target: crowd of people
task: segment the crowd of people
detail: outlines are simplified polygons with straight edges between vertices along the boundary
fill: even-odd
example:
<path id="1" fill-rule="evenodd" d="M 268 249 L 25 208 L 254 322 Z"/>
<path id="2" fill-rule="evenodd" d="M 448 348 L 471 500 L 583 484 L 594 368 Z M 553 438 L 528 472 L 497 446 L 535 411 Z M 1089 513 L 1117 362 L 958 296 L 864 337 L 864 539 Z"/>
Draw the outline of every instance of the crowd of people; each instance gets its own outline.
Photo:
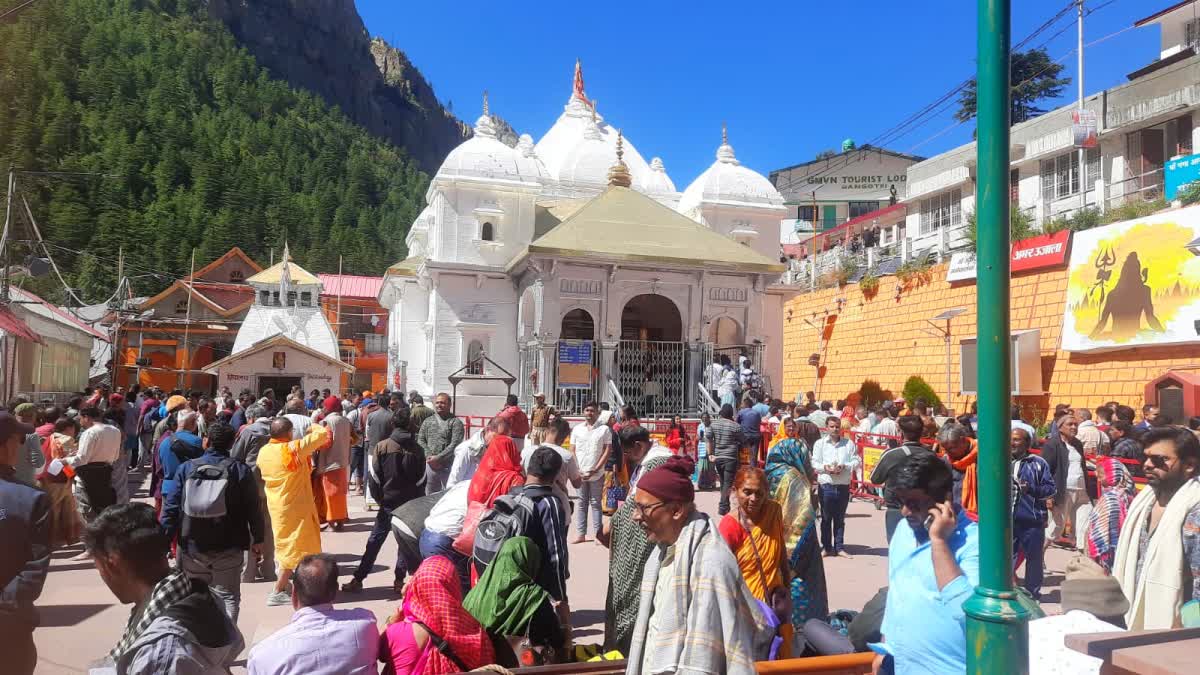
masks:
<path id="1" fill-rule="evenodd" d="M 538 393 L 527 411 L 511 396 L 485 427 L 470 434 L 445 393 L 427 404 L 417 392 L 250 393 L 96 389 L 59 406 L 15 400 L 0 415 L 0 530 L 4 535 L 0 621 L 18 673 L 34 671 L 36 608 L 53 549 L 80 544 L 117 600 L 134 607 L 113 648 L 96 665 L 119 673 L 224 672 L 247 646 L 237 627 L 242 583 L 271 583 L 267 605 L 293 607 L 289 625 L 252 647 L 245 666 L 255 673 L 438 673 L 566 661 L 598 654 L 627 659 L 629 673 L 753 672 L 756 660 L 875 650 L 879 672 L 961 672 L 966 661 L 964 601 L 978 584 L 977 445 L 974 414 L 947 419 L 921 400 L 862 405 L 767 400 L 747 360 L 731 382 L 729 364 L 717 359 L 712 375 L 723 403 L 715 420 L 705 415 L 693 433 L 680 417 L 653 436 L 632 408 L 589 402 L 574 427 Z M 1149 405 L 1136 425 L 1134 410 L 1115 404 L 1089 411 L 1057 406 L 1042 435 L 1014 409 L 1012 428 L 1014 569 L 1033 602 L 1040 598 L 1047 546 L 1074 548 L 1082 555 L 1063 585 L 1063 606 L 1086 612 L 1092 630 L 1181 626 L 1200 598 L 1200 441 L 1194 428 L 1173 425 Z M 845 556 L 846 509 L 853 485 L 882 493 L 889 583 L 840 631 L 829 605 L 824 559 Z M 572 548 L 591 539 L 610 550 L 603 644 L 589 650 L 574 646 L 568 583 Z M 343 584 L 339 563 L 321 547 L 349 521 L 348 495 L 368 493 L 378 510 L 361 559 Z M 398 543 L 390 590 L 402 601 L 381 627 L 368 609 L 336 609 L 337 598 L 361 592 L 389 535 Z M 696 508 L 695 493 L 720 486 L 717 519 Z M 867 474 L 858 445 L 865 443 L 886 448 Z M 130 498 L 130 471 L 150 488 L 144 500 Z M 736 387 L 737 412 L 723 387 Z"/>

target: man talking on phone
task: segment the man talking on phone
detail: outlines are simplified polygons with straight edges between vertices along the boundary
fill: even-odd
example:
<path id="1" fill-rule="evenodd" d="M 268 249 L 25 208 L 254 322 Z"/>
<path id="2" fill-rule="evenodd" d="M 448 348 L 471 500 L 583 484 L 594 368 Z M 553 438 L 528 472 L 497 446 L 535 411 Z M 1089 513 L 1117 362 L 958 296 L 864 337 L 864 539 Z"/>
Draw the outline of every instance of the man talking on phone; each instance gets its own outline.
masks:
<path id="1" fill-rule="evenodd" d="M 962 607 L 978 583 L 978 528 L 950 498 L 954 480 L 949 468 L 939 457 L 922 455 L 910 458 L 889 480 L 888 487 L 900 501 L 903 520 L 899 523 L 889 546 L 889 589 L 881 630 L 883 641 L 870 646 L 877 653 L 873 672 L 902 675 L 920 673 L 963 673 L 966 668 L 965 614 Z"/>

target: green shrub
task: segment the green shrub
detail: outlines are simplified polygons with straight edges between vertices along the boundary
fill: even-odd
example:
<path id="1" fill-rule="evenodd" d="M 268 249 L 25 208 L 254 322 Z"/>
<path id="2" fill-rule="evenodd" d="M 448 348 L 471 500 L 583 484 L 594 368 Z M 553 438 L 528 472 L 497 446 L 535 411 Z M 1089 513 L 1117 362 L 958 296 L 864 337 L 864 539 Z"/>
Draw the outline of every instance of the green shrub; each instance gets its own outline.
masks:
<path id="1" fill-rule="evenodd" d="M 1026 212 L 1012 205 L 1009 212 L 1010 224 L 1010 241 L 1019 241 L 1036 234 L 1033 224 L 1033 217 Z M 970 251 L 975 251 L 977 242 L 977 218 L 975 212 L 969 212 L 967 216 L 967 228 L 964 236 L 968 241 L 968 247 Z"/>
<path id="2" fill-rule="evenodd" d="M 874 294 L 878 291 L 880 281 L 878 276 L 874 272 L 874 270 L 870 270 L 859 280 L 859 285 L 860 289 L 864 295 L 870 296 Z"/>
<path id="3" fill-rule="evenodd" d="M 903 398 L 910 405 L 918 398 L 922 398 L 926 400 L 931 407 L 941 405 L 942 402 L 933 389 L 923 378 L 917 375 L 913 375 L 908 378 L 905 383 L 902 394 Z"/>
<path id="4" fill-rule="evenodd" d="M 1189 184 L 1178 192 L 1177 198 L 1185 206 L 1193 204 L 1200 203 L 1200 181 Z"/>
<path id="5" fill-rule="evenodd" d="M 1136 219 L 1148 216 L 1167 208 L 1168 204 L 1162 199 L 1151 201 L 1144 201 L 1135 199 L 1126 202 L 1115 208 L 1111 209 L 1104 213 L 1101 219 L 1102 224 L 1106 224 Z"/>

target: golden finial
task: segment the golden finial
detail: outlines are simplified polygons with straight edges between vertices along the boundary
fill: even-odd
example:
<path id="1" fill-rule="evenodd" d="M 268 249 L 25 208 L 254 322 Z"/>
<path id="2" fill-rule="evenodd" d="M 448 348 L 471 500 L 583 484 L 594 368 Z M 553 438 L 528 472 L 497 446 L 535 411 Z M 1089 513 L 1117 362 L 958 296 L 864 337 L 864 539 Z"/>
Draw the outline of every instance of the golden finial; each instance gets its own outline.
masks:
<path id="1" fill-rule="evenodd" d="M 485 116 L 490 116 L 488 96 L 488 91 L 484 89 L 483 94 L 483 107 L 482 114 Z"/>
<path id="2" fill-rule="evenodd" d="M 723 120 L 722 125 L 722 145 L 728 145 L 727 127 L 725 122 Z"/>
<path id="3" fill-rule="evenodd" d="M 626 165 L 623 161 L 623 133 L 618 129 L 616 151 L 617 161 L 609 171 L 608 176 L 610 186 L 619 186 L 627 188 L 631 187 L 632 183 L 632 177 Z"/>

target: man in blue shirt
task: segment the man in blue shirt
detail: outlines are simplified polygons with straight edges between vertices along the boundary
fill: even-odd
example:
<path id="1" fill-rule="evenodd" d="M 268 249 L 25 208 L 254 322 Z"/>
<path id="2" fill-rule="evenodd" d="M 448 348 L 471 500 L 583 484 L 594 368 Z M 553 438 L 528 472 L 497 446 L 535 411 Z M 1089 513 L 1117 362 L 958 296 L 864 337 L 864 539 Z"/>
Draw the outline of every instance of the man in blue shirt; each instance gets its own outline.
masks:
<path id="1" fill-rule="evenodd" d="M 892 484 L 900 502 L 904 519 L 898 525 L 889 548 L 889 591 L 881 631 L 884 642 L 870 645 L 877 652 L 875 672 L 955 674 L 966 672 L 965 614 L 962 607 L 978 583 L 978 527 L 951 500 L 953 480 L 949 467 L 935 455 L 914 456 L 901 467 Z"/>
<path id="2" fill-rule="evenodd" d="M 742 427 L 743 447 L 749 449 L 749 466 L 756 466 L 756 460 L 761 443 L 761 429 L 762 415 L 753 407 L 751 398 L 747 396 L 742 399 L 742 408 L 737 415 L 737 422 Z"/>

